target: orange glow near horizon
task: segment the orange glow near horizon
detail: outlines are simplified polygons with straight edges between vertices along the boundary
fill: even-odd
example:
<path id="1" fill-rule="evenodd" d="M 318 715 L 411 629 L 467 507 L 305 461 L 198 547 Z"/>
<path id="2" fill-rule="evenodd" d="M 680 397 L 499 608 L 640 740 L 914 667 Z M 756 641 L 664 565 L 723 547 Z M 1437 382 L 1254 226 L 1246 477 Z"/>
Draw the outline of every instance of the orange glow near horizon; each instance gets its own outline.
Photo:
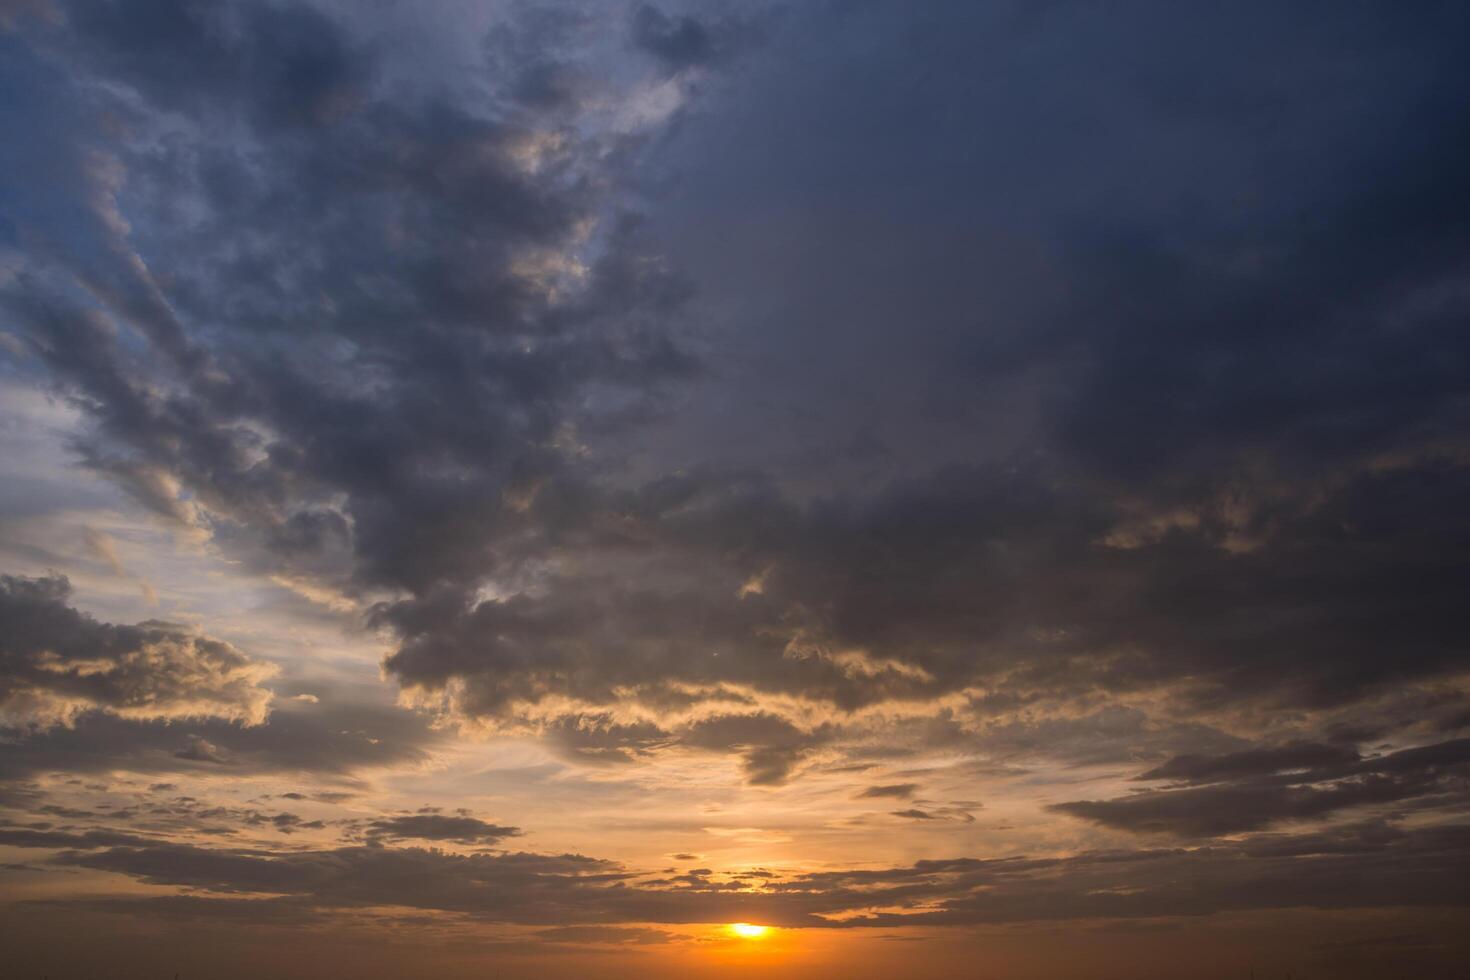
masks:
<path id="1" fill-rule="evenodd" d="M 740 922 L 729 924 L 728 931 L 732 934 L 743 939 L 754 940 L 763 938 L 769 933 L 769 927 L 761 925 Z"/>

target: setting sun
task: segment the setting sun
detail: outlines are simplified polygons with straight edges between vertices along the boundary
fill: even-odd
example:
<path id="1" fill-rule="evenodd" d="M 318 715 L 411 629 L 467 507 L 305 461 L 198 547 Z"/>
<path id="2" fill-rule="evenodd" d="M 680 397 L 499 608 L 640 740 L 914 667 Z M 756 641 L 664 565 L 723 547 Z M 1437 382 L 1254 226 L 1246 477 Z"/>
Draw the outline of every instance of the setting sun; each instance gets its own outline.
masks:
<path id="1" fill-rule="evenodd" d="M 746 939 L 759 939 L 765 937 L 770 927 L 740 922 L 731 924 L 728 928 L 733 935 Z"/>

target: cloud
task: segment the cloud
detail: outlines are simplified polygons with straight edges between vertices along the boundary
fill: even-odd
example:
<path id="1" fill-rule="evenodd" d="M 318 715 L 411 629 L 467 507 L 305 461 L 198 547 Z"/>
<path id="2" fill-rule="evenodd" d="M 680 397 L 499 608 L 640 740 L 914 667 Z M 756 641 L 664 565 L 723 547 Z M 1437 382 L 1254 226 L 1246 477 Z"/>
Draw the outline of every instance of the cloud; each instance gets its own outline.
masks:
<path id="1" fill-rule="evenodd" d="M 900 784 L 876 785 L 866 788 L 856 795 L 861 799 L 886 798 L 908 799 L 912 797 L 919 788 L 917 783 L 904 783 Z"/>
<path id="2" fill-rule="evenodd" d="M 422 813 L 370 821 L 365 832 L 369 838 L 394 840 L 403 839 L 437 840 L 466 844 L 494 844 L 506 838 L 520 835 L 520 828 L 490 824 L 468 815 L 450 815 Z"/>
<path id="3" fill-rule="evenodd" d="M 1356 750 L 1348 746 L 1303 742 L 1295 742 L 1278 748 L 1255 749 L 1213 757 L 1193 755 L 1177 756 L 1164 764 L 1139 775 L 1138 780 L 1167 780 L 1191 783 L 1211 783 L 1235 778 L 1272 774 L 1288 770 L 1310 770 L 1333 765 L 1359 762 L 1360 756 Z"/>
<path id="4" fill-rule="evenodd" d="M 229 760 L 228 755 L 217 746 L 200 736 L 196 735 L 191 735 L 187 737 L 185 746 L 174 753 L 175 758 L 191 761 L 219 764 L 226 764 Z"/>
<path id="5" fill-rule="evenodd" d="M 342 615 L 365 608 L 405 700 L 467 732 L 534 735 L 579 764 L 623 767 L 685 750 L 729 754 L 756 786 L 798 779 L 815 757 L 903 733 L 903 750 L 1014 751 L 1084 763 L 1214 754 L 1268 711 L 1303 719 L 1285 738 L 1326 745 L 1328 717 L 1419 685 L 1461 686 L 1467 621 L 1453 543 L 1467 534 L 1463 265 L 1470 248 L 1456 166 L 1470 150 L 1445 93 L 1463 78 L 1463 13 L 1447 5 L 1384 34 L 1373 5 L 1324 29 L 1292 7 L 1136 19 L 1063 6 L 1025 17 L 1002 5 L 793 9 L 758 26 L 659 7 L 516 9 L 465 55 L 422 64 L 351 12 L 294 4 L 155 4 L 143 15 L 79 0 L 57 21 L 23 17 L 3 68 L 5 167 L 30 192 L 6 204 L 4 315 L 41 378 L 82 414 L 81 461 L 223 556 Z M 272 741 L 311 726 L 295 717 L 245 746 L 214 728 L 176 733 L 167 764 L 298 765 L 323 771 L 413 755 L 426 740 L 371 749 L 336 730 L 317 749 Z M 1297 756 L 1163 764 L 1158 777 L 1224 787 L 1250 767 L 1329 761 L 1318 749 Z M 1233 810 L 1312 809 L 1352 794 L 1267 787 Z M 65 738 L 26 749 L 94 765 Z M 133 733 L 117 750 L 156 759 L 155 734 Z M 1419 723 L 1403 709 L 1378 722 L 1390 734 Z M 257 717 L 264 706 L 212 705 L 219 717 Z M 1323 90 L 1362 112 L 1323 111 Z M 83 721 L 49 694 L 54 720 Z"/>
<path id="6" fill-rule="evenodd" d="M 121 876 L 148 895 L 62 897 L 45 909 L 312 927 L 382 915 L 443 930 L 514 929 L 526 948 L 665 942 L 664 926 L 747 921 L 802 928 L 885 930 L 1315 910 L 1463 910 L 1468 903 L 1465 542 L 1470 540 L 1470 218 L 1465 5 L 1362 3 L 1328 19 L 1308 5 L 797 4 L 732 14 L 701 4 L 420 5 L 413 11 L 279 0 L 11 3 L 0 5 L 0 342 L 10 382 L 59 406 L 32 435 L 105 482 L 94 493 L 68 470 L 0 489 L 0 530 L 64 512 L 70 531 L 5 550 L 23 568 L 124 569 L 100 513 L 139 506 L 188 546 L 146 565 L 179 581 L 207 568 L 287 589 L 334 628 L 333 650 L 291 650 L 293 688 L 271 701 L 268 663 L 173 623 L 104 624 L 76 609 L 63 578 L 5 578 L 0 592 L 1 803 L 0 839 L 52 872 Z M 717 852 L 653 873 L 599 857 L 504 852 L 520 830 L 461 812 L 370 809 L 375 791 L 451 793 L 453 777 L 425 764 L 453 738 L 528 738 L 593 780 L 531 774 L 541 805 L 695 793 L 667 773 L 709 764 L 711 787 L 735 772 L 751 798 L 678 825 L 732 843 L 872 847 L 858 868 L 817 853 L 809 871 L 726 871 Z M 229 636 L 298 637 L 269 610 L 230 600 Z M 349 694 L 335 672 L 379 657 L 388 693 Z M 964 838 L 988 850 L 906 864 L 908 844 Z M 219 802 L 241 778 L 301 813 Z M 960 784 L 979 784 L 1005 828 L 981 828 Z M 793 809 L 789 826 L 739 812 L 758 797 Z M 208 800 L 150 798 L 131 787 L 177 785 Z M 351 791 L 352 816 L 316 819 Z"/>
<path id="7" fill-rule="evenodd" d="M 83 538 L 87 548 L 95 558 L 105 563 L 112 572 L 119 577 L 136 581 L 146 603 L 150 606 L 156 607 L 159 603 L 156 591 L 148 581 L 132 574 L 125 568 L 118 553 L 115 540 L 107 534 L 90 526 L 83 526 Z"/>
<path id="8" fill-rule="evenodd" d="M 824 733 L 804 731 L 777 715 L 763 713 L 759 714 L 721 714 L 708 717 L 692 724 L 682 738 L 682 743 L 697 748 L 718 751 L 739 750 L 743 752 L 742 765 L 748 784 L 757 785 L 780 785 L 786 782 L 809 749 L 823 741 Z"/>
<path id="9" fill-rule="evenodd" d="M 444 742 L 445 734 L 431 731 L 421 718 L 390 705 L 357 704 L 345 698 L 322 705 L 301 707 L 288 702 L 275 708 L 265 724 L 246 727 L 225 720 L 177 721 L 135 721 L 96 711 L 78 717 L 72 726 L 20 732 L 14 736 L 0 760 L 0 782 L 24 780 L 52 770 L 84 774 L 116 771 L 149 774 L 213 774 L 239 777 L 254 774 L 309 774 L 328 780 L 352 779 L 362 771 L 425 763 L 432 748 Z M 337 791 L 324 789 L 311 794 L 323 798 Z"/>
<path id="10" fill-rule="evenodd" d="M 656 7 L 643 3 L 635 9 L 632 22 L 633 37 L 636 45 L 646 50 L 675 69 L 700 64 L 713 56 L 712 42 L 708 31 L 701 22 L 690 16 L 671 18 Z"/>
<path id="11" fill-rule="evenodd" d="M 80 850 L 90 850 L 118 846 L 146 845 L 151 842 L 146 838 L 131 834 L 99 830 L 90 830 L 76 833 L 63 831 L 45 830 L 0 826 L 0 842 L 8 846 L 27 848 L 50 848 Z"/>
<path id="12" fill-rule="evenodd" d="M 720 21 L 709 21 L 687 14 L 670 15 L 653 4 L 643 3 L 634 8 L 631 19 L 631 37 L 634 47 L 653 57 L 670 73 L 693 68 L 705 67 L 727 60 L 761 39 L 766 32 L 758 20 L 727 17 Z"/>
<path id="13" fill-rule="evenodd" d="M 299 116 L 281 110 L 283 82 L 250 80 L 249 61 L 281 42 L 263 26 L 240 29 L 197 95 L 104 30 L 59 62 L 91 88 L 134 87 L 145 128 L 155 100 L 168 109 L 171 153 L 86 132 L 114 152 L 127 181 L 79 168 L 75 188 L 111 187 L 135 229 L 124 245 L 162 272 L 188 348 L 156 326 L 146 354 L 124 321 L 150 309 L 120 260 L 84 272 L 115 310 L 91 319 L 46 277 L 16 284 L 11 314 L 92 421 L 85 457 L 165 515 L 204 532 L 232 559 L 380 610 L 388 678 L 466 730 L 540 734 L 564 758 L 591 765 L 646 764 L 671 751 L 729 755 L 750 782 L 775 786 L 860 745 L 1115 765 L 1217 794 L 1169 801 L 1149 793 L 1067 812 L 1106 827 L 1211 835 L 1330 818 L 1367 805 L 1438 813 L 1440 795 L 1392 775 L 1316 780 L 1354 749 L 1235 750 L 1263 711 L 1326 747 L 1315 718 L 1460 671 L 1465 623 L 1445 540 L 1461 533 L 1466 472 L 1455 451 L 1426 460 L 1418 448 L 1454 427 L 1422 350 L 1453 366 L 1461 348 L 1432 323 L 1457 317 L 1455 296 L 1406 309 L 1404 332 L 1334 331 L 1331 306 L 1299 304 L 1300 324 L 1244 311 L 1236 323 L 1273 322 L 1271 350 L 1212 317 L 1239 285 L 1258 298 L 1359 267 L 1235 206 L 1257 186 L 1189 187 L 1197 226 L 1131 200 L 1114 211 L 1026 163 L 1044 193 L 1005 180 L 1008 148 L 1060 137 L 1003 106 L 985 160 L 895 116 L 969 117 L 968 77 L 942 35 L 983 36 L 952 6 L 925 29 L 935 73 L 894 110 L 910 72 L 884 58 L 892 15 L 836 25 L 835 43 L 874 52 L 854 78 L 806 34 L 801 75 L 772 101 L 710 117 L 738 143 L 783 147 L 779 166 L 729 153 L 704 198 L 727 276 L 751 266 L 730 320 L 784 335 L 747 359 L 720 336 L 716 372 L 696 374 L 662 319 L 691 301 L 648 245 L 671 224 L 633 225 L 583 274 L 576 227 L 604 205 L 585 196 L 628 145 L 583 147 L 555 120 L 517 116 L 529 102 L 493 119 L 460 101 L 417 103 L 376 84 L 384 65 L 324 20 L 304 17 L 288 31 L 326 54 Z M 326 774 L 415 761 L 438 737 L 382 714 L 277 712 L 264 727 L 131 725 L 94 715 L 10 749 L 3 768 Z M 1067 865 L 1098 897 L 1057 907 L 1147 911 L 1171 904 L 1137 854 L 1113 880 Z M 683 451 L 657 417 L 663 384 L 692 383 L 680 416 L 718 415 L 758 432 L 753 457 L 715 427 Z M 550 66 L 538 105 L 565 112 L 589 95 L 586 78 L 537 48 Z M 919 880 L 937 919 L 994 921 L 1004 910 L 966 907 L 934 874 Z M 660 71 L 691 68 L 676 15 L 659 24 Z M 927 835 L 952 830 L 926 802 L 884 825 Z M 1342 339 L 1372 351 L 1386 389 L 1330 354 Z M 731 287 L 698 263 L 699 246 L 674 250 L 718 304 Z M 1235 866 L 1197 856 L 1170 869 L 1217 883 Z M 992 54 L 1029 97 L 1053 92 L 997 48 Z M 1143 140 L 1126 166 L 1163 167 L 1177 147 Z M 1394 458 L 1363 461 L 1352 431 L 1368 426 Z M 1221 126 L 1221 146 L 1239 147 L 1241 127 L 1192 111 L 1190 125 Z M 870 427 L 842 407 L 843 389 L 882 410 Z M 724 407 L 707 393 L 725 377 L 753 396 Z M 1103 157 L 1109 188 L 1153 187 Z M 1391 735 L 1421 717 L 1401 707 L 1376 720 Z M 1013 896 L 1022 908 L 1041 885 L 1018 868 Z M 891 177 L 917 167 L 932 202 Z M 210 130 L 208 116 L 243 120 L 243 137 Z M 1308 221 L 1336 222 L 1331 203 L 1310 197 Z M 1309 778 L 1282 786 L 1241 781 L 1305 770 Z M 1007 247 L 987 250 L 973 229 L 999 228 Z M 862 124 L 820 110 L 861 103 Z M 745 220 L 775 212 L 783 221 L 747 234 Z M 1094 161 L 1093 148 L 1064 142 L 1059 155 Z M 762 906 L 716 905 L 703 914 L 755 914 Z M 883 322 L 906 324 L 901 342 L 886 343 Z M 1256 251 L 1280 273 L 1249 275 Z M 1029 247 L 1046 277 L 1016 266 Z M 189 221 L 176 222 L 167 202 L 188 200 Z M 922 733 L 893 716 L 935 718 Z M 1407 291 L 1434 290 L 1408 272 Z"/>
<path id="14" fill-rule="evenodd" d="M 579 144 L 559 121 L 522 121 L 432 92 L 386 85 L 376 55 L 351 42 L 349 28 L 309 6 L 253 3 L 207 11 L 187 4 L 158 4 L 143 18 L 124 17 L 110 4 L 78 3 L 65 31 L 43 37 L 77 83 L 53 85 L 35 56 L 16 61 L 17 92 L 50 91 L 69 118 L 26 149 L 25 163 L 48 167 L 88 208 L 64 200 L 22 216 L 61 235 L 51 267 L 7 291 L 7 308 L 62 389 L 82 406 L 94 424 L 83 455 L 159 512 L 209 534 L 263 572 L 315 580 L 320 587 L 414 589 L 478 578 L 501 526 L 503 504 L 557 465 L 554 443 L 585 385 L 634 390 L 691 367 L 651 313 L 638 321 L 608 325 L 606 304 L 660 303 L 669 295 L 656 263 L 617 253 L 639 247 L 610 228 L 593 251 L 586 238 L 603 217 L 592 171 L 623 135 L 596 132 Z M 136 93 L 131 111 L 177 122 L 178 154 L 152 155 L 137 130 L 115 133 L 103 152 L 86 150 L 112 106 L 102 89 Z M 110 329 L 124 322 L 149 338 L 153 358 L 127 358 Z M 68 274 L 91 285 L 98 305 L 76 304 L 59 285 Z M 198 205 L 188 223 L 167 220 L 168 200 Z M 278 357 L 292 335 L 318 350 Z M 189 327 L 205 320 L 228 325 L 209 339 Z M 169 296 L 144 270 L 169 268 Z M 365 371 L 379 379 L 370 398 L 356 384 Z M 110 217 L 121 208 L 141 217 L 124 226 Z M 28 130 L 42 126 L 21 100 Z M 250 268 L 280 271 L 259 279 Z"/>
<path id="15" fill-rule="evenodd" d="M 644 945 L 666 943 L 674 940 L 677 935 L 663 930 L 609 926 L 568 926 L 557 928 L 538 930 L 535 935 L 539 940 L 550 943 L 601 944 L 623 945 L 627 944 Z"/>
<path id="16" fill-rule="evenodd" d="M 692 476 L 612 498 L 578 497 L 575 511 L 545 488 L 532 513 L 558 523 L 558 541 L 580 554 L 577 569 L 542 577 L 534 590 L 478 602 L 451 592 L 379 606 L 375 620 L 402 638 L 384 668 L 406 688 L 455 717 L 513 726 L 541 716 L 542 704 L 571 701 L 573 717 L 660 715 L 661 728 L 626 729 L 628 751 L 645 752 L 679 740 L 671 708 L 698 720 L 743 697 L 767 714 L 782 714 L 792 702 L 822 706 L 828 718 L 880 705 L 922 704 L 982 688 L 989 694 L 951 717 L 952 736 L 978 746 L 1007 734 L 1001 726 L 1020 712 L 1101 692 L 1116 696 L 1157 690 L 1201 719 L 1251 703 L 1326 711 L 1381 696 L 1397 684 L 1453 675 L 1460 606 L 1418 531 L 1395 518 L 1403 505 L 1450 526 L 1460 519 L 1449 501 L 1469 477 L 1457 466 L 1434 464 L 1395 473 L 1359 476 L 1300 510 L 1278 514 L 1271 532 L 1247 552 L 1227 547 L 1223 529 L 1202 524 L 1124 547 L 1108 539 L 1124 512 L 1045 466 L 952 467 L 934 476 L 899 482 L 860 503 L 821 498 L 799 507 L 762 482 Z M 1159 746 L 1180 745 L 1187 726 L 1118 707 L 1096 715 L 1104 730 L 1074 732 L 1032 730 L 1027 742 L 1078 756 L 1117 746 L 1123 758 L 1153 729 Z M 766 568 L 762 594 L 738 597 L 739 582 Z M 1131 733 L 1103 723 L 1133 713 Z M 694 636 L 703 656 L 681 655 Z M 590 728 L 563 718 L 558 731 Z M 1426 589 L 1403 589 L 1410 579 L 1430 582 Z"/>
<path id="17" fill-rule="evenodd" d="M 1259 829 L 1282 822 L 1322 818 L 1350 808 L 1421 801 L 1448 806 L 1462 805 L 1470 795 L 1470 741 L 1462 739 L 1413 748 L 1359 761 L 1355 753 L 1323 752 L 1324 747 L 1295 745 L 1276 750 L 1260 750 L 1211 759 L 1177 759 L 1159 768 L 1204 775 L 1204 785 L 1181 789 L 1147 790 L 1111 800 L 1070 802 L 1051 805 L 1052 810 L 1122 830 L 1194 836 L 1215 836 Z M 1139 778 L 1157 778 L 1158 769 Z M 1308 766 L 1308 756 L 1317 762 Z"/>
<path id="18" fill-rule="evenodd" d="M 129 626 L 101 623 L 67 605 L 72 589 L 64 577 L 31 579 L 0 575 L 0 719 L 9 725 L 38 727 L 71 726 L 86 712 L 103 712 L 127 719 L 147 721 L 216 718 L 255 726 L 265 722 L 273 694 L 262 683 L 277 671 L 272 665 L 249 658 L 229 644 L 166 622 L 148 621 Z"/>
<path id="19" fill-rule="evenodd" d="M 413 848 L 360 847 L 271 853 L 156 843 L 63 851 L 51 860 L 59 865 L 109 871 L 150 883 L 196 889 L 194 912 L 204 916 L 215 899 L 229 916 L 242 915 L 244 901 L 259 901 L 263 914 L 285 899 L 317 912 L 344 912 L 368 906 L 458 913 L 476 921 L 573 927 L 754 921 L 787 927 L 858 928 L 1193 916 L 1220 912 L 1296 908 L 1464 907 L 1467 903 L 1464 827 L 1401 829 L 1378 824 L 1287 838 L 1270 835 L 1205 848 L 1084 852 L 1071 857 L 925 860 L 906 866 L 816 872 L 764 879 L 753 891 L 690 875 L 681 882 L 640 884 L 614 864 L 576 855 L 492 854 L 463 855 Z M 873 912 L 874 907 L 903 907 L 902 912 Z M 604 933 L 575 933 L 587 941 Z M 264 892 L 277 898 L 246 899 Z"/>

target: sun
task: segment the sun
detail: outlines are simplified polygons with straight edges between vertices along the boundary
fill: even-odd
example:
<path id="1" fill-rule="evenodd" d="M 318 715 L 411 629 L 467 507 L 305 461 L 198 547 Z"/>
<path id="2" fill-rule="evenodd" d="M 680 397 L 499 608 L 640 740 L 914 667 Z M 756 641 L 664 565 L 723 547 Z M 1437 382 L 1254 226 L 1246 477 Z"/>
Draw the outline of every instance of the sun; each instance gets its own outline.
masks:
<path id="1" fill-rule="evenodd" d="M 730 924 L 728 928 L 729 932 L 738 937 L 751 940 L 763 938 L 769 931 L 769 927 L 761 925 L 740 922 Z"/>

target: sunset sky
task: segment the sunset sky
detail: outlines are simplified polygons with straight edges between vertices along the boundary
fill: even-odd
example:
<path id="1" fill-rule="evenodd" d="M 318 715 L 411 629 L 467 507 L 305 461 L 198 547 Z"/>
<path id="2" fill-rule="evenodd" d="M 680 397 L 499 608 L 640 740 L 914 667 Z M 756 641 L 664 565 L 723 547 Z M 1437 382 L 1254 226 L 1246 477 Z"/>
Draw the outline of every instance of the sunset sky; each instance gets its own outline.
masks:
<path id="1" fill-rule="evenodd" d="M 745 0 L 0 0 L 0 971 L 8 978 L 801 978 L 1035 980 L 1459 977 L 1470 953 L 1470 3 L 1390 0 Z"/>

